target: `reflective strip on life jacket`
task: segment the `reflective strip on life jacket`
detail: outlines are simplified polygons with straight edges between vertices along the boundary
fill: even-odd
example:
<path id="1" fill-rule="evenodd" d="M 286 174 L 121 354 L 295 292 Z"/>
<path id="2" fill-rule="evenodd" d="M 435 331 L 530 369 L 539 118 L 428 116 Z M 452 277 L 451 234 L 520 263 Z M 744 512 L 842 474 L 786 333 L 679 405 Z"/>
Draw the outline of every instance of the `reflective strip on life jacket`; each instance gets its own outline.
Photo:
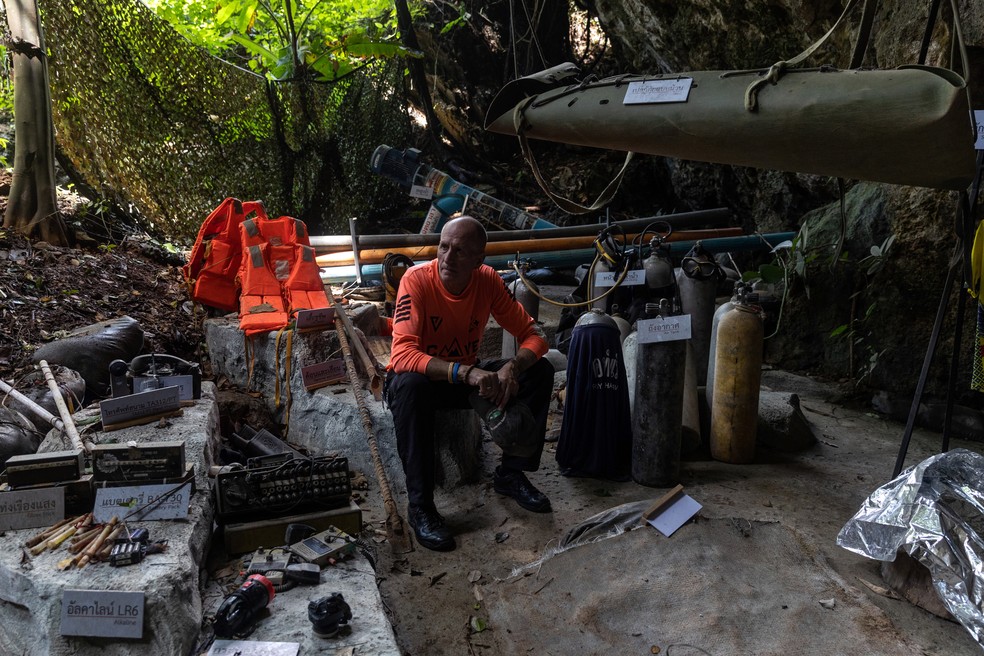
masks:
<path id="1" fill-rule="evenodd" d="M 286 296 L 292 313 L 302 309 L 316 309 L 328 307 L 329 303 L 320 274 L 320 269 L 316 262 L 314 249 L 309 246 L 298 245 L 292 270 L 290 276 L 285 283 Z"/>
<path id="2" fill-rule="evenodd" d="M 274 247 L 268 243 L 248 247 L 248 256 L 240 273 L 241 286 L 240 305 L 240 327 L 248 336 L 253 334 L 272 331 L 287 325 L 289 318 L 285 305 L 281 289 L 281 284 L 274 272 L 278 267 L 285 272 L 284 280 L 289 276 L 290 263 L 282 260 L 288 249 L 292 257 L 293 247 Z"/>

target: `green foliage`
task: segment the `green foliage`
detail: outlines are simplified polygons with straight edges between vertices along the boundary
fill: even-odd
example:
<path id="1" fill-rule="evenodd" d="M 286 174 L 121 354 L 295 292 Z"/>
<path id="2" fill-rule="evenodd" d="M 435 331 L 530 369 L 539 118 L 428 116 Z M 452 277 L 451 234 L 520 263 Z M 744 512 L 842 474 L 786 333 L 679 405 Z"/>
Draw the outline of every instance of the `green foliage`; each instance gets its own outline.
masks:
<path id="1" fill-rule="evenodd" d="M 895 240 L 896 236 L 893 234 L 883 241 L 881 245 L 872 245 L 870 248 L 870 254 L 862 259 L 859 263 L 865 271 L 869 277 L 874 276 L 883 266 L 887 256 Z"/>
<path id="2" fill-rule="evenodd" d="M 0 116 L 4 116 L 9 118 L 13 118 L 13 93 L 12 74 L 8 49 L 5 45 L 0 44 Z"/>
<path id="3" fill-rule="evenodd" d="M 215 55 L 238 63 L 251 70 L 277 80 L 311 79 L 331 82 L 343 77 L 359 67 L 367 60 L 421 55 L 400 45 L 392 3 L 385 0 L 144 0 L 161 16 L 169 21 L 188 39 Z"/>
<path id="4" fill-rule="evenodd" d="M 859 350 L 862 356 L 854 372 L 855 384 L 859 385 L 871 375 L 877 367 L 880 358 L 888 349 L 876 350 L 872 344 L 873 331 L 868 326 L 878 302 L 871 302 L 867 306 L 862 317 L 856 319 L 854 310 L 858 300 L 871 283 L 876 274 L 882 270 L 896 237 L 893 233 L 879 245 L 872 245 L 869 250 L 869 255 L 859 261 L 860 268 L 865 274 L 859 290 L 852 295 L 852 315 L 849 322 L 838 326 L 831 331 L 829 337 L 836 339 L 845 339 L 850 341 L 851 363 L 853 368 L 855 350 Z"/>

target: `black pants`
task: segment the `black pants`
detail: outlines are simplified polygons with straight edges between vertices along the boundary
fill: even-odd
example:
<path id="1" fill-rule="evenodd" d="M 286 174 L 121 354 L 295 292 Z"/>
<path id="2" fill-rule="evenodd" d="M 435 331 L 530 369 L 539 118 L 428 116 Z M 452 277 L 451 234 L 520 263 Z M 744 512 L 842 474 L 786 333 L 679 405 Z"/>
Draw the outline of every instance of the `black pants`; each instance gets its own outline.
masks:
<path id="1" fill-rule="evenodd" d="M 397 374 L 390 372 L 387 378 L 385 397 L 393 416 L 398 450 L 404 467 L 409 504 L 432 508 L 435 479 L 435 412 L 439 409 L 470 409 L 468 396 L 475 389 L 471 386 L 431 380 L 422 374 L 412 372 Z M 501 461 L 503 468 L 521 471 L 536 471 L 539 467 L 553 386 L 554 367 L 542 357 L 531 367 L 518 376 L 519 390 L 513 401 L 527 404 L 535 419 L 539 444 L 536 453 L 528 458 L 503 454 Z M 497 372 L 508 360 L 493 360 L 478 363 L 479 368 Z"/>

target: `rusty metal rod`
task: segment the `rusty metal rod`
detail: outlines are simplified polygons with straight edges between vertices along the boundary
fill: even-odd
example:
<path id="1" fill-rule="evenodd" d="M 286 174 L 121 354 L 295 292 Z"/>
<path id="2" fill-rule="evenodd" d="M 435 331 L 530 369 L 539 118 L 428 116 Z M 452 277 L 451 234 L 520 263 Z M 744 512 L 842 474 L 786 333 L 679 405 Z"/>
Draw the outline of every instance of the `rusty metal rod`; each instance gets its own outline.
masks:
<path id="1" fill-rule="evenodd" d="M 371 417 L 362 392 L 342 318 L 344 314 L 332 293 L 330 287 L 326 287 L 326 292 L 335 312 L 336 328 L 352 391 L 356 401 L 365 431 L 374 467 L 387 515 L 386 520 L 387 536 L 394 553 L 410 551 L 412 547 L 406 525 L 397 508 L 380 456 Z"/>
<path id="2" fill-rule="evenodd" d="M 354 326 L 347 314 L 337 303 L 335 307 L 336 317 L 340 318 L 342 322 L 347 335 L 350 336 L 350 345 L 354 345 L 354 349 L 369 379 L 370 389 L 377 401 L 381 401 L 382 377 L 381 367 L 375 357 L 370 355 L 356 331 Z M 330 298 L 334 298 L 329 294 Z"/>

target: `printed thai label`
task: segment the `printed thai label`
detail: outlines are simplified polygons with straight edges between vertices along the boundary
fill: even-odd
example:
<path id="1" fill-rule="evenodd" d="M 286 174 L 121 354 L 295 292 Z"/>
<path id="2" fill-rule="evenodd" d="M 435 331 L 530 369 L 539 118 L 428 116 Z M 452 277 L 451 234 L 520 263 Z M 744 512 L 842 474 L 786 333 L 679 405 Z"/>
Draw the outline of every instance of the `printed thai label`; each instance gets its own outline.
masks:
<path id="1" fill-rule="evenodd" d="M 615 272 L 598 272 L 595 277 L 595 283 L 596 287 L 609 287 L 613 286 L 618 278 L 622 274 Z M 645 284 L 645 273 L 644 269 L 635 269 L 627 271 L 625 278 L 621 284 L 631 286 Z"/>
<path id="2" fill-rule="evenodd" d="M 40 489 L 17 491 L 8 491 L 0 493 L 0 531 L 50 526 L 64 519 L 64 487 L 49 487 Z"/>
<path id="3" fill-rule="evenodd" d="M 144 521 L 187 518 L 190 500 L 191 486 L 189 482 L 172 492 L 174 485 L 162 484 L 122 487 L 102 488 L 96 489 L 96 498 L 93 510 L 93 520 L 97 523 L 109 522 L 115 516 L 122 520 L 125 516 L 132 521 Z"/>
<path id="4" fill-rule="evenodd" d="M 301 373 L 303 385 L 308 391 L 343 381 L 347 375 L 344 360 L 340 359 L 335 359 L 308 366 L 302 368 Z"/>
<path id="5" fill-rule="evenodd" d="M 323 327 L 333 327 L 335 318 L 335 309 L 330 308 L 324 308 L 299 310 L 295 316 L 296 321 L 295 326 L 297 330 L 305 330 Z"/>
<path id="6" fill-rule="evenodd" d="M 686 102 L 693 82 L 693 78 L 674 78 L 670 79 L 648 80 L 629 83 L 623 101 L 623 105 L 634 104 L 648 104 L 663 103 Z"/>
<path id="7" fill-rule="evenodd" d="M 692 335 L 691 328 L 691 318 L 689 314 L 675 316 L 651 318 L 637 321 L 638 344 L 671 341 L 690 339 Z"/>
<path id="8" fill-rule="evenodd" d="M 109 426 L 149 416 L 168 413 L 180 408 L 180 392 L 178 386 L 172 386 L 100 401 L 100 408 L 101 420 L 104 426 Z"/>
<path id="9" fill-rule="evenodd" d="M 593 390 L 600 391 L 606 390 L 615 391 L 619 390 L 621 381 L 619 361 L 616 354 L 606 348 L 603 356 L 593 358 L 591 362 L 591 367 L 592 379 L 591 386 Z"/>
<path id="10" fill-rule="evenodd" d="M 63 590 L 61 613 L 60 633 L 64 636 L 87 636 L 98 637 L 143 638 L 143 632 L 145 601 L 143 592 L 96 590 L 67 590 Z"/>

